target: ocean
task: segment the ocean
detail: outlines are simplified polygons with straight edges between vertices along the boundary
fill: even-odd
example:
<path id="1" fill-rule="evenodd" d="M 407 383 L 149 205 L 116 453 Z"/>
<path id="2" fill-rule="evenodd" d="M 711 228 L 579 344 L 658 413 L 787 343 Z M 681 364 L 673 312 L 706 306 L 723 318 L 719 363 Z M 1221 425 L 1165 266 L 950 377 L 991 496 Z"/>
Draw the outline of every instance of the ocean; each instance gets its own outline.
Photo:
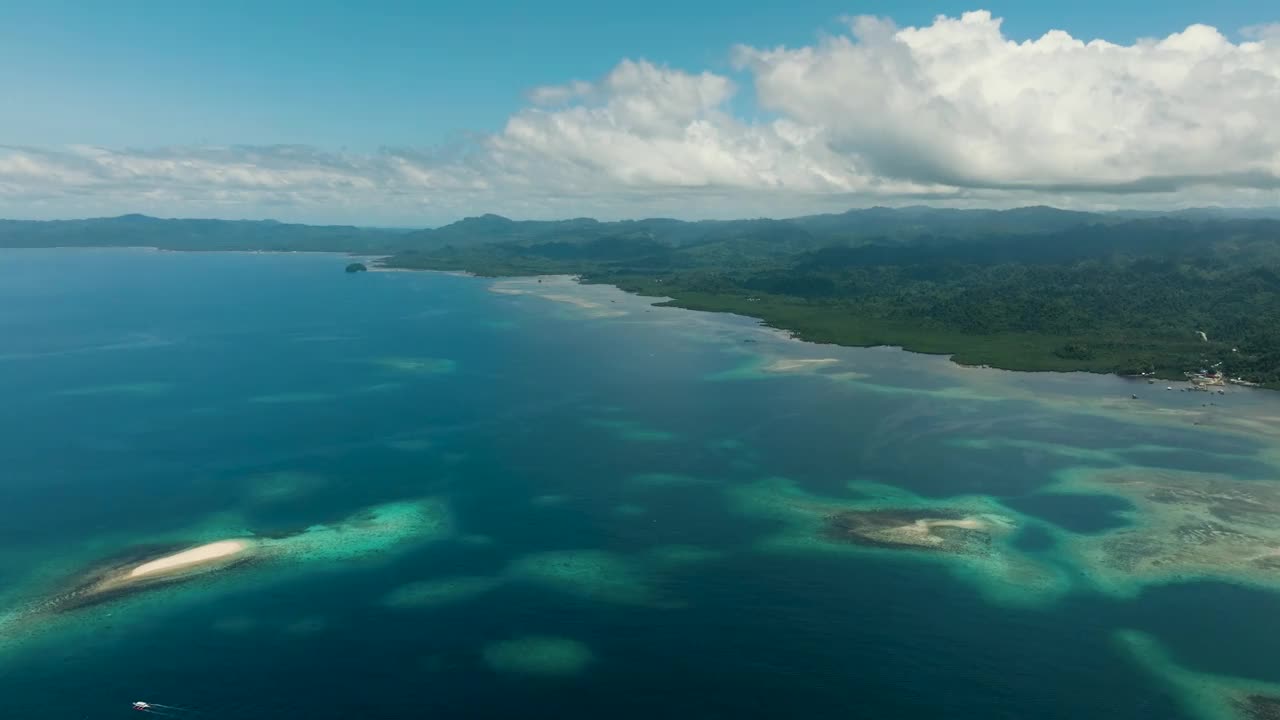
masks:
<path id="1" fill-rule="evenodd" d="M 146 700 L 157 715 L 217 719 L 538 718 L 1280 718 L 1280 502 L 1280 394 L 1227 386 L 1221 395 L 1103 375 L 1014 373 L 956 366 L 941 356 L 804 344 L 746 318 L 654 306 L 655 300 L 561 278 L 494 280 L 426 272 L 343 273 L 347 258 L 335 255 L 57 249 L 0 250 L 0 717 L 110 720 Z M 103 573 L 229 537 L 247 543 L 243 561 L 100 592 Z"/>

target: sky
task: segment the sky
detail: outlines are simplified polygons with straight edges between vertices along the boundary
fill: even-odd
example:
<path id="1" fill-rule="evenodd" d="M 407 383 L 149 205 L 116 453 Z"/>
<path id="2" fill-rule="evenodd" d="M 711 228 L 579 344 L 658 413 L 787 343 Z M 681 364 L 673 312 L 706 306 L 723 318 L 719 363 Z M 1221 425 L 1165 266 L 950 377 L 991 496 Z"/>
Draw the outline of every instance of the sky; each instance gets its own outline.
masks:
<path id="1" fill-rule="evenodd" d="M 127 213 L 405 226 L 435 225 L 491 211 L 515 217 L 709 217 L 782 216 L 874 205 L 1016 206 L 1041 203 L 1082 208 L 1280 205 L 1280 4 L 1269 2 L 1102 1 L 961 3 L 739 0 L 735 2 L 554 0 L 538 2 L 171 2 L 143 0 L 0 3 L 0 217 L 83 217 Z"/>

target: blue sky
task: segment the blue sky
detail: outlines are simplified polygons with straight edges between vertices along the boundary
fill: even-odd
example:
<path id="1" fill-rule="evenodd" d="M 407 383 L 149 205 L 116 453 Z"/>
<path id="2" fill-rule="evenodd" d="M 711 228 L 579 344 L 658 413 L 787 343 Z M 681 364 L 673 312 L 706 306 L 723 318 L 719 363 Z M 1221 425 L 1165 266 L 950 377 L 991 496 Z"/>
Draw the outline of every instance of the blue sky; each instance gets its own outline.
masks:
<path id="1" fill-rule="evenodd" d="M 644 58 L 682 68 L 730 72 L 729 49 L 739 43 L 761 46 L 809 44 L 822 31 L 838 31 L 839 17 L 864 14 L 890 16 L 901 25 L 927 24 L 933 17 L 983 7 L 1004 18 L 1006 35 L 1014 39 L 1035 38 L 1054 28 L 1080 37 L 1126 42 L 1145 36 L 1163 36 L 1199 21 L 1232 33 L 1244 26 L 1280 19 L 1280 6 L 1262 2 L 1190 2 L 1186 0 L 962 3 L 739 0 L 734 2 L 554 0 L 535 2 L 334 2 L 322 0 L 187 2 L 63 2 L 0 3 L 0 78 L 14 104 L 0 115 L 0 141 L 41 145 L 79 143 L 122 145 L 299 143 L 365 149 L 381 146 L 434 144 L 466 132 L 498 130 L 531 87 L 603 76 L 622 58 Z"/>
<path id="2" fill-rule="evenodd" d="M 730 80 L 735 88 L 718 109 L 746 123 L 806 114 L 783 98 L 759 102 L 759 71 L 734 60 L 736 48 L 819 47 L 822 37 L 849 35 L 848 16 L 888 16 L 900 27 L 931 25 L 934 17 L 983 8 L 1003 19 L 1003 38 L 1021 42 L 1058 28 L 1081 40 L 1100 38 L 1125 46 L 1140 38 L 1163 38 L 1198 22 L 1216 26 L 1230 43 L 1242 42 L 1238 29 L 1280 21 L 1280 4 L 1259 2 L 1115 1 L 956 3 L 744 0 L 717 3 L 662 0 L 634 3 L 564 0 L 536 2 L 243 2 L 66 2 L 0 2 L 0 86 L 6 90 L 5 111 L 0 113 L 0 145 L 49 150 L 84 144 L 113 150 L 292 145 L 327 153 L 376 154 L 380 148 L 450 148 L 455 154 L 503 131 L 511 117 L 531 110 L 527 94 L 533 87 L 603 79 L 628 59 L 692 75 L 708 73 Z M 466 211 L 461 201 L 425 213 L 439 218 Z M 918 184 L 946 177 L 897 177 Z M 66 201 L 49 214 L 75 212 Z M 830 129 L 809 117 L 818 132 Z M 250 203 L 243 212 L 263 210 Z"/>

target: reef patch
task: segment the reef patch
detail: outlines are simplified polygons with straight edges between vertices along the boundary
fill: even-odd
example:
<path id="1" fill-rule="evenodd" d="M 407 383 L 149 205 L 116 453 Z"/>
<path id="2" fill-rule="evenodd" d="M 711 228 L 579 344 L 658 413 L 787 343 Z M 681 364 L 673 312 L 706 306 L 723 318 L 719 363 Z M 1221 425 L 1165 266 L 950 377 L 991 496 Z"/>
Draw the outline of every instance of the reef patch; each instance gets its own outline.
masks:
<path id="1" fill-rule="evenodd" d="M 1064 535 L 1061 542 L 1074 555 L 1074 560 L 1104 591 L 1132 597 L 1145 585 L 1193 579 L 1215 579 L 1280 590 L 1280 526 L 1275 520 L 1280 514 L 1280 487 L 1271 482 L 1240 480 L 1230 476 L 1142 467 L 1102 469 L 1072 469 L 1059 474 L 1060 485 L 1068 491 L 1106 493 L 1124 498 L 1135 506 L 1133 526 L 1097 535 Z"/>
<path id="2" fill-rule="evenodd" d="M 848 510 L 835 513 L 827 517 L 825 536 L 833 540 L 878 548 L 926 550 L 941 552 L 981 552 L 990 548 L 992 523 L 980 517 L 959 511 L 914 509 L 873 509 L 869 510 Z"/>

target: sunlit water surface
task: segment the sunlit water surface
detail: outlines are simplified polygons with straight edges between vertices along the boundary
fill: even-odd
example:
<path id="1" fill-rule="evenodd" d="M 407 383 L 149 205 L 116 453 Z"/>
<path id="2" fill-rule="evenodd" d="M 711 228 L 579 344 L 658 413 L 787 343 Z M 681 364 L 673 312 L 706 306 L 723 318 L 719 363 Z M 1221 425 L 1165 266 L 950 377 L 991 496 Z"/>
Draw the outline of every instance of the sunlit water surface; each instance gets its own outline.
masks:
<path id="1" fill-rule="evenodd" d="M 1193 393 L 1107 376 L 1005 374 L 892 350 L 807 346 L 743 319 L 650 306 L 653 301 L 563 279 L 495 281 L 432 273 L 344 274 L 340 256 L 58 250 L 0 252 L 0 716 L 76 720 L 127 717 L 134 699 L 163 703 L 192 718 L 852 718 L 1224 718 L 1280 680 L 1280 609 L 1265 527 L 1221 503 L 1276 482 L 1278 395 L 1232 388 L 1225 394 Z M 77 608 L 48 609 L 50 600 L 111 558 L 136 557 L 227 538 L 251 538 L 274 553 L 256 561 Z M 938 525 L 942 545 L 901 546 L 858 528 L 885 513 L 972 523 L 980 531 Z M 1184 494 L 1170 501 L 1156 492 L 1171 482 Z"/>

